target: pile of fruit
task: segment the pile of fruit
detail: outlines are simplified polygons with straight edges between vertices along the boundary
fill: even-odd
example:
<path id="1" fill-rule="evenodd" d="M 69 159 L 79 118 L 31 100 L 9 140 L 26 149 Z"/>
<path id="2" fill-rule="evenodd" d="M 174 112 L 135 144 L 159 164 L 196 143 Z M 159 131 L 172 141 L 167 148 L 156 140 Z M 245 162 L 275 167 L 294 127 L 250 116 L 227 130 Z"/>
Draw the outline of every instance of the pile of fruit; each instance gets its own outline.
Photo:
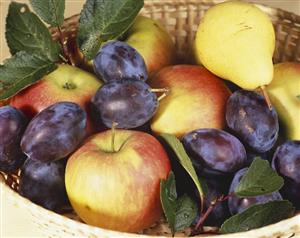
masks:
<path id="1" fill-rule="evenodd" d="M 22 196 L 47 209 L 59 212 L 71 206 L 83 222 L 108 229 L 129 232 L 138 232 L 150 227 L 164 215 L 173 234 L 190 227 L 193 235 L 204 233 L 204 226 L 220 227 L 215 232 L 226 233 L 245 231 L 274 223 L 293 216 L 300 205 L 300 63 L 282 63 L 274 66 L 272 60 L 275 47 L 275 33 L 270 19 L 254 5 L 245 2 L 233 1 L 218 4 L 208 10 L 200 23 L 195 39 L 195 65 L 174 64 L 176 60 L 175 47 L 169 34 L 156 20 L 137 15 L 143 6 L 143 0 L 87 0 L 81 12 L 75 46 L 70 50 L 70 40 L 61 28 L 64 20 L 64 0 L 46 1 L 30 0 L 34 13 L 24 4 L 11 2 L 6 22 L 6 39 L 12 55 L 0 68 L 0 167 L 1 175 L 6 176 L 20 172 L 18 191 Z M 53 41 L 47 27 L 42 20 L 58 31 L 59 41 Z"/>

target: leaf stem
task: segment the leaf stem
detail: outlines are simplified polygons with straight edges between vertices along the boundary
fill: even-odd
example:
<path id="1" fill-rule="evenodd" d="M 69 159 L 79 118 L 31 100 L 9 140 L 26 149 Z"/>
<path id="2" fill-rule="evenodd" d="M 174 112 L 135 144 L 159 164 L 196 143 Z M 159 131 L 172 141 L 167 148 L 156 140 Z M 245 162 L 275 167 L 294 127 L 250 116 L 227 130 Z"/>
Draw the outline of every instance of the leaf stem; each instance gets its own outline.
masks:
<path id="1" fill-rule="evenodd" d="M 226 195 L 221 195 L 220 197 L 215 199 L 216 200 L 211 201 L 210 205 L 209 206 L 205 212 L 201 214 L 201 216 L 197 223 L 192 232 L 192 235 L 196 235 L 200 233 L 203 229 L 203 226 L 205 221 L 213 210 L 217 204 L 218 204 L 227 200 L 231 197 L 234 196 L 234 192 L 233 192 L 229 194 L 225 196 Z"/>
<path id="2" fill-rule="evenodd" d="M 64 58 L 68 60 L 68 64 L 69 63 L 73 66 L 75 66 L 75 62 L 74 62 L 72 57 L 68 50 L 67 44 L 67 40 L 65 39 L 64 35 L 60 26 L 58 26 L 59 38 L 60 44 L 62 45 L 63 51 L 65 57 Z"/>

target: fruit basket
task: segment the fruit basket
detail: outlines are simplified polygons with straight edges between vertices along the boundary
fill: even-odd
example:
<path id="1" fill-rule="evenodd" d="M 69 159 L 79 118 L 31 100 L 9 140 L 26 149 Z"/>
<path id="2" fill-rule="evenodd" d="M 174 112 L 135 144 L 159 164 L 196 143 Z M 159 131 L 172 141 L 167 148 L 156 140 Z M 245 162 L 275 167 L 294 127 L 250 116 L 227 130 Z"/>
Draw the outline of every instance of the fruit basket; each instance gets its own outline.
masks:
<path id="1" fill-rule="evenodd" d="M 147 237 L 170 236 L 171 234 L 167 224 L 163 220 L 159 221 L 150 228 L 140 232 L 142 234 L 134 234 L 122 233 L 103 229 L 87 225 L 81 222 L 77 216 L 71 212 L 67 212 L 61 215 L 47 210 L 37 205 L 22 197 L 13 190 L 17 188 L 18 180 L 18 175 L 5 176 L 4 180 L 0 180 L 1 186 L 3 189 L 3 198 L 16 209 L 10 213 L 18 214 L 19 210 L 26 209 L 30 215 L 30 221 L 47 237 L 67 237 L 71 236 L 90 237 Z M 220 1 L 194 0 L 150 0 L 145 2 L 142 14 L 161 21 L 171 34 L 175 43 L 177 52 L 178 63 L 193 63 L 193 50 L 192 48 L 195 34 L 201 18 L 207 9 Z M 270 16 L 274 25 L 276 34 L 276 50 L 274 56 L 274 62 L 293 61 L 300 62 L 300 16 L 278 9 L 271 8 L 266 6 L 256 5 Z M 300 234 L 300 214 L 291 218 L 272 225 L 242 233 L 226 235 L 210 236 L 211 237 L 295 237 Z M 77 15 L 65 20 L 62 30 L 65 34 L 72 38 L 76 34 L 79 16 Z M 57 39 L 57 30 L 51 29 L 52 37 Z M 176 236 L 183 236 L 188 235 L 189 231 L 185 233 L 177 233 Z"/>

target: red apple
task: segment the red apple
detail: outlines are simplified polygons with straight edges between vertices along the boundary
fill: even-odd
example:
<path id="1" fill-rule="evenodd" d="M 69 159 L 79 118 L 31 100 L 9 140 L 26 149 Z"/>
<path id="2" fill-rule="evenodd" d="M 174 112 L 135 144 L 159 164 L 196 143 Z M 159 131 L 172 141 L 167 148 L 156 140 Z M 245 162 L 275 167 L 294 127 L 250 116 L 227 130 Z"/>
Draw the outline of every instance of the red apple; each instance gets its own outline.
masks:
<path id="1" fill-rule="evenodd" d="M 88 224 L 97 226 L 108 229 L 129 232 L 137 232 L 151 225 L 160 218 L 162 214 L 162 210 L 160 202 L 160 179 L 166 179 L 170 171 L 170 163 L 167 155 L 161 144 L 151 135 L 141 132 L 129 130 L 115 130 L 114 150 L 112 144 L 112 132 L 110 130 L 95 135 L 88 139 L 86 143 L 73 154 L 69 159 L 66 166 L 65 179 L 67 193 L 72 206 L 81 219 Z"/>
<path id="2" fill-rule="evenodd" d="M 42 110 L 51 105 L 57 102 L 64 101 L 68 101 L 76 103 L 86 110 L 88 117 L 88 130 L 89 135 L 95 128 L 92 128 L 90 102 L 91 98 L 102 84 L 103 83 L 92 74 L 84 71 L 80 69 L 66 64 L 62 64 L 53 72 L 47 75 L 41 80 L 23 90 L 10 99 L 10 105 L 22 110 L 30 119 Z"/>
<path id="3" fill-rule="evenodd" d="M 213 128 L 222 129 L 225 125 L 225 109 L 227 100 L 230 95 L 230 92 L 221 79 L 211 73 L 203 67 L 188 65 L 179 65 L 167 67 L 158 72 L 155 77 L 150 79 L 149 83 L 152 88 L 168 88 L 170 91 L 168 95 L 160 101 L 159 107 L 151 122 L 151 128 L 156 134 L 165 133 L 169 133 L 181 137 L 185 134 L 196 129 L 205 128 Z"/>

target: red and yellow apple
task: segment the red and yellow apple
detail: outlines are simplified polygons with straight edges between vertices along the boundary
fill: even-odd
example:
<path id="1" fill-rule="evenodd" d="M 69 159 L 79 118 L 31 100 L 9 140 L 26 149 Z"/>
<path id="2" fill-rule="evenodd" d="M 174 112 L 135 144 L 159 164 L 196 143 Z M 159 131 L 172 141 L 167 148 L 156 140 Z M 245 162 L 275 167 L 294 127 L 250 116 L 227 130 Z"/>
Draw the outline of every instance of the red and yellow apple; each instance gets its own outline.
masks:
<path id="1" fill-rule="evenodd" d="M 114 146 L 112 146 L 112 131 L 111 130 L 96 134 L 88 139 L 85 144 L 76 151 L 69 159 L 67 163 L 65 175 L 65 181 L 67 193 L 72 206 L 81 219 L 86 223 L 108 229 L 130 232 L 136 232 L 148 227 L 158 220 L 162 214 L 162 210 L 160 202 L 160 179 L 167 179 L 170 169 L 170 163 L 167 155 L 164 149 L 157 139 L 150 135 L 142 132 L 127 130 L 115 130 Z"/>
<path id="2" fill-rule="evenodd" d="M 156 72 L 162 68 L 171 65 L 175 63 L 176 57 L 176 53 L 174 44 L 172 39 L 170 35 L 164 27 L 157 21 L 153 19 L 143 16 L 138 16 L 135 21 L 131 27 L 127 32 L 125 37 L 123 40 L 138 51 L 142 56 L 144 58 L 148 73 L 150 77 Z M 93 62 L 84 60 L 82 55 L 78 49 L 77 55 L 76 52 L 74 56 L 77 62 L 84 61 L 79 63 L 81 67 L 93 73 Z"/>
<path id="3" fill-rule="evenodd" d="M 169 94 L 160 101 L 159 107 L 151 122 L 151 128 L 155 134 L 166 133 L 173 134 L 180 138 L 185 134 L 193 130 L 203 128 L 213 128 L 222 129 L 225 125 L 225 114 L 226 102 L 230 95 L 230 92 L 221 79 L 211 73 L 203 67 L 188 65 L 178 65 L 164 68 L 158 72 L 156 76 L 150 79 L 149 83 L 152 88 L 169 88 Z"/>
<path id="4" fill-rule="evenodd" d="M 92 74 L 75 67 L 65 64 L 60 64 L 57 69 L 36 83 L 26 88 L 10 99 L 10 105 L 22 110 L 29 118 L 31 118 L 45 108 L 59 101 L 68 101 L 76 103 L 86 110 L 88 117 L 88 133 L 91 133 L 94 129 L 92 125 L 90 111 L 90 101 L 98 89 L 103 83 Z"/>

